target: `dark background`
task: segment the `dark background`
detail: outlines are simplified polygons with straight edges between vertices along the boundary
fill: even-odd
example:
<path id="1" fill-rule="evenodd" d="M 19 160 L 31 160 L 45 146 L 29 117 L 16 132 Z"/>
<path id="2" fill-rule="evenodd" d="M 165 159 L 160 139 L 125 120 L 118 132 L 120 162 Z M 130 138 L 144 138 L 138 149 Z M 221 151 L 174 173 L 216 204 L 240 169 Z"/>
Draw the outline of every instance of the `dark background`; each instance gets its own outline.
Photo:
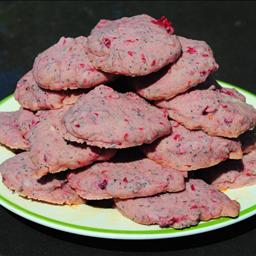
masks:
<path id="1" fill-rule="evenodd" d="M 76 1 L 68 2 L 31 2 L 13 1 L 13 2 L 0 2 L 0 99 L 12 93 L 19 78 L 32 67 L 33 61 L 37 54 L 56 42 L 62 35 L 74 37 L 81 35 L 87 35 L 100 18 L 108 18 L 112 19 L 144 13 L 149 14 L 157 18 L 164 15 L 172 21 L 178 35 L 207 41 L 212 47 L 220 67 L 215 76 L 218 79 L 238 85 L 256 94 L 256 29 L 256 3 L 243 1 L 239 2 L 228 1 L 224 2 L 213 1 L 209 2 L 195 1 L 191 2 L 149 1 L 105 1 L 83 2 Z M 216 231 L 204 234 L 183 238 L 154 241 L 141 241 L 137 242 L 109 240 L 81 237 L 51 230 L 25 220 L 0 207 L 0 255 L 27 255 L 70 255 L 164 255 L 223 255 L 256 256 L 256 218 L 253 217 L 238 224 Z"/>

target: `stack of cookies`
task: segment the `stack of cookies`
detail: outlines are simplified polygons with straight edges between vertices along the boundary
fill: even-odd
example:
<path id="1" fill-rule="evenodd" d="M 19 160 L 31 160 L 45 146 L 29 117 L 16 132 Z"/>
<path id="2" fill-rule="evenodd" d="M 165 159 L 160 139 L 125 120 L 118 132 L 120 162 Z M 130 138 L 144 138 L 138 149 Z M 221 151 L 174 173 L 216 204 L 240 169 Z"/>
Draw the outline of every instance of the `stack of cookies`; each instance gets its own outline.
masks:
<path id="1" fill-rule="evenodd" d="M 17 112 L 0 112 L 0 143 L 11 149 L 18 150 L 17 154 L 0 165 L 0 171 L 3 182 L 8 188 L 27 198 L 54 204 L 84 204 L 91 200 L 113 200 L 117 209 L 125 216 L 136 222 L 148 225 L 157 224 L 163 227 L 169 226 L 179 229 L 195 225 L 201 220 L 208 220 L 224 216 L 235 217 L 239 215 L 240 204 L 228 198 L 221 190 L 256 184 L 256 134 L 254 130 L 256 123 L 256 109 L 246 103 L 245 97 L 234 89 L 223 88 L 214 81 L 211 75 L 218 67 L 210 47 L 206 42 L 189 39 L 175 35 L 171 23 L 164 17 L 156 19 L 145 14 L 113 20 L 100 20 L 88 37 L 67 38 L 63 37 L 55 44 L 37 56 L 32 69 L 18 81 L 14 97 L 22 107 Z"/>

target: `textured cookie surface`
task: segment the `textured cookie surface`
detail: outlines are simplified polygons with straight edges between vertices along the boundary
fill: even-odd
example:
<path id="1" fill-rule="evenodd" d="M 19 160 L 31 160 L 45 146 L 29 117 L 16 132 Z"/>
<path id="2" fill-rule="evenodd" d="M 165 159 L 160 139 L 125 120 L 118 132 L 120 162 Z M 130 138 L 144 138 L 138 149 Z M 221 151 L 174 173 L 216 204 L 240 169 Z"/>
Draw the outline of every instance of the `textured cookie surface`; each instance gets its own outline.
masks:
<path id="1" fill-rule="evenodd" d="M 33 74 L 36 81 L 42 88 L 53 90 L 61 90 L 83 88 L 90 88 L 102 83 L 106 82 L 112 79 L 112 75 L 103 73 L 95 69 L 88 58 L 87 49 L 87 38 L 82 36 L 77 38 L 68 38 L 62 37 L 57 43 L 40 54 L 39 54 L 35 60 L 33 68 Z"/>
<path id="2" fill-rule="evenodd" d="M 65 125 L 69 133 L 78 138 L 84 140 L 87 144 L 100 147 L 113 148 L 121 148 L 137 146 L 146 143 L 150 143 L 160 137 L 170 133 L 170 124 L 167 118 L 166 112 L 151 105 L 141 98 L 132 92 L 126 93 L 118 93 L 111 88 L 103 85 L 97 87 L 85 95 L 81 96 L 77 102 L 68 111 L 64 118 Z"/>
<path id="3" fill-rule="evenodd" d="M 61 120 L 55 120 L 52 118 L 48 118 L 50 119 L 41 120 L 39 124 L 34 127 L 31 130 L 28 135 L 28 139 L 31 145 L 30 153 L 29 155 L 32 161 L 37 167 L 37 176 L 40 177 L 49 173 L 54 173 L 62 171 L 69 169 L 75 169 L 84 166 L 86 166 L 98 160 L 107 160 L 114 154 L 114 150 L 104 150 L 84 145 L 67 143 L 64 139 L 62 135 L 57 129 L 58 125 L 55 124 Z M 61 111 L 63 110 L 55 110 L 55 112 Z M 55 117 L 61 117 L 59 116 L 55 115 Z"/>
<path id="4" fill-rule="evenodd" d="M 203 181 L 194 179 L 186 183 L 186 190 L 178 193 L 168 193 L 150 197 L 141 198 L 116 201 L 116 205 L 119 211 L 125 216 L 139 223 L 148 225 L 157 224 L 163 227 L 170 226 L 174 228 L 179 229 L 195 225 L 201 220 L 208 220 L 221 217 L 222 216 L 236 217 L 239 213 L 239 205 L 237 202 L 230 199 L 223 193 L 213 187 L 208 185 Z"/>
<path id="5" fill-rule="evenodd" d="M 172 134 L 166 137 L 160 139 L 150 145 L 146 145 L 142 148 L 147 157 L 165 166 L 168 166 L 178 170 L 189 171 L 209 167 L 217 164 L 229 158 L 234 159 L 241 159 L 243 153 L 239 142 L 219 137 L 210 136 L 201 131 L 191 131 L 174 121 L 171 121 L 172 130 Z"/>
<path id="6" fill-rule="evenodd" d="M 38 118 L 31 112 L 27 110 L 20 109 L 20 110 L 13 112 L 0 112 L 0 143 L 10 148 L 15 149 L 21 149 L 26 150 L 30 147 L 29 142 L 25 137 L 26 135 L 34 125 L 38 122 Z"/>
<path id="7" fill-rule="evenodd" d="M 101 163 L 97 163 L 92 166 L 87 168 L 82 171 L 75 173 L 71 173 L 68 178 L 70 186 L 83 198 L 90 200 L 94 200 L 114 198 L 129 198 L 149 196 L 164 192 L 175 192 L 183 190 L 185 186 L 184 177 L 182 173 L 170 168 L 164 168 L 149 159 L 142 159 L 142 160 L 120 163 L 113 163 L 107 162 Z"/>
<path id="8" fill-rule="evenodd" d="M 49 176 L 39 180 L 37 178 L 35 174 L 38 168 L 31 162 L 28 151 L 17 155 L 9 159 L 0 165 L 0 172 L 2 176 L 3 183 L 10 189 L 16 192 L 20 195 L 32 199 L 42 201 L 54 204 L 82 204 L 84 201 L 77 195 L 75 191 L 70 188 L 65 179 L 55 175 Z"/>
<path id="9" fill-rule="evenodd" d="M 227 161 L 215 167 L 210 168 L 198 173 L 198 176 L 203 179 L 217 188 L 221 190 L 232 188 L 237 188 L 256 184 L 256 150 L 254 150 L 248 154 L 244 155 L 243 159 L 240 161 Z"/>
<path id="10" fill-rule="evenodd" d="M 194 130 L 201 129 L 210 135 L 215 136 L 220 136 L 232 138 L 237 138 L 238 136 L 256 125 L 256 110 L 252 105 L 247 104 L 236 96 L 227 94 L 213 86 L 206 90 L 195 90 L 178 96 L 170 100 L 156 103 L 159 107 L 167 108 L 169 111 L 169 117 L 183 124 L 186 128 Z"/>
<path id="11" fill-rule="evenodd" d="M 181 52 L 181 46 L 179 40 L 175 35 L 171 35 L 173 31 L 171 25 L 166 18 L 164 18 L 157 20 L 147 15 L 139 15 L 128 18 L 126 17 L 116 20 L 101 20 L 91 32 L 91 34 L 88 38 L 88 43 L 89 55 L 92 60 L 94 66 L 99 69 L 109 73 L 120 74 L 128 76 L 140 76 L 149 74 L 156 71 L 170 63 L 174 62 L 179 56 Z"/>
<path id="12" fill-rule="evenodd" d="M 58 134 L 62 136 L 65 139 L 69 141 L 76 142 L 82 144 L 84 143 L 84 141 L 77 138 L 72 135 L 73 134 L 68 133 L 64 124 L 63 118 L 66 113 L 72 106 L 73 105 L 67 105 L 69 106 L 65 106 L 60 109 L 54 110 L 46 110 L 48 111 L 42 110 L 37 112 L 36 115 L 39 118 L 40 122 L 45 121 L 49 123 L 57 130 Z"/>
<path id="13" fill-rule="evenodd" d="M 20 104 L 23 108 L 28 109 L 34 111 L 40 110 L 57 109 L 62 107 L 73 103 L 77 100 L 80 95 L 78 93 L 64 92 L 55 92 L 43 89 L 39 87 L 35 81 L 33 76 L 32 71 L 30 71 L 22 77 L 17 84 L 15 92 L 15 98 Z"/>
<path id="14" fill-rule="evenodd" d="M 147 99 L 152 100 L 160 100 L 173 98 L 175 96 L 186 91 L 191 88 L 205 81 L 210 74 L 218 69 L 218 65 L 215 60 L 211 49 L 206 42 L 202 41 L 198 41 L 179 37 L 181 43 L 182 49 L 182 54 L 180 58 L 173 64 L 158 73 L 154 73 L 148 76 L 140 78 L 135 78 L 132 80 L 132 84 L 135 88 L 136 92 Z"/>

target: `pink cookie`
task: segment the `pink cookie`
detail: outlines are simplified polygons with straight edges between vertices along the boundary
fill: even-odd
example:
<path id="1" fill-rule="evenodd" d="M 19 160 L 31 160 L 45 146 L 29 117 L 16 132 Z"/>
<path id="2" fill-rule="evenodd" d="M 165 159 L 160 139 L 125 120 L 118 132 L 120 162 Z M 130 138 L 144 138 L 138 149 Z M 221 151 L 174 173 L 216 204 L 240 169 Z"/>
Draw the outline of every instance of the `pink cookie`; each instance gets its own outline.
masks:
<path id="1" fill-rule="evenodd" d="M 87 38 L 82 36 L 77 38 L 68 38 L 62 37 L 58 42 L 58 43 L 52 46 L 37 56 L 34 63 L 33 70 L 33 74 L 36 81 L 40 87 L 51 90 L 61 90 L 83 88 L 91 88 L 108 81 L 112 79 L 112 75 L 106 74 L 96 70 L 88 58 L 87 49 Z"/>
<path id="2" fill-rule="evenodd" d="M 28 140 L 30 141 L 31 147 L 29 156 L 37 168 L 37 176 L 41 177 L 49 173 L 55 173 L 69 169 L 75 169 L 80 167 L 89 165 L 96 161 L 101 160 L 107 160 L 113 156 L 115 152 L 114 150 L 104 150 L 83 145 L 72 144 L 65 141 L 61 133 L 56 129 L 57 125 L 56 124 L 57 120 L 53 120 L 49 118 L 50 119 L 43 120 L 30 131 L 28 135 Z"/>
<path id="3" fill-rule="evenodd" d="M 145 77 L 138 78 L 134 78 L 131 82 L 137 93 L 143 97 L 150 100 L 158 100 L 169 99 L 174 97 L 179 94 L 184 92 L 193 87 L 205 81 L 210 74 L 218 69 L 218 65 L 215 61 L 211 48 L 203 41 L 198 41 L 179 37 L 181 44 L 183 53 L 181 57 L 173 64 L 163 70 Z"/>
<path id="4" fill-rule="evenodd" d="M 222 87 L 221 86 L 217 84 L 218 85 L 214 85 L 218 91 L 222 93 L 223 94 L 225 94 L 232 97 L 244 102 L 246 102 L 246 99 L 244 95 L 239 92 L 235 89 Z M 215 82 L 216 84 L 216 81 Z"/>
<path id="5" fill-rule="evenodd" d="M 149 196 L 164 192 L 175 192 L 183 190 L 185 186 L 184 177 L 183 173 L 169 168 L 164 168 L 149 159 L 143 159 L 129 162 L 117 163 L 111 163 L 107 162 L 101 163 L 97 163 L 79 172 L 70 174 L 68 179 L 70 185 L 82 198 L 90 200 L 97 200 L 113 198 L 120 198 L 124 199 L 129 198 Z"/>
<path id="6" fill-rule="evenodd" d="M 173 119 L 182 124 L 187 128 L 193 130 L 201 129 L 210 135 L 215 136 L 219 136 L 231 138 L 236 138 L 249 129 L 253 128 L 256 124 L 256 110 L 252 105 L 247 104 L 236 96 L 224 93 L 219 89 L 213 86 L 206 90 L 194 90 L 176 97 L 167 101 L 161 101 L 155 104 L 160 107 L 168 108 L 169 116 Z"/>
<path id="7" fill-rule="evenodd" d="M 46 121 L 50 123 L 57 131 L 64 139 L 70 141 L 82 144 L 84 143 L 84 141 L 75 137 L 71 134 L 67 132 L 65 125 L 63 120 L 64 116 L 67 112 L 72 106 L 73 105 L 67 105 L 69 106 L 64 106 L 63 108 L 55 110 L 39 111 L 36 114 L 40 121 Z"/>
<path id="8" fill-rule="evenodd" d="M 183 171 L 190 171 L 213 166 L 229 158 L 232 159 L 241 159 L 243 155 L 240 142 L 220 137 L 212 137 L 201 131 L 191 131 L 174 121 L 171 121 L 172 130 L 172 134 L 166 137 L 162 138 L 150 145 L 145 145 L 142 149 L 147 157 L 159 163 L 164 166 L 168 166 L 175 169 Z"/>
<path id="9" fill-rule="evenodd" d="M 0 143 L 10 148 L 15 149 L 20 149 L 27 150 L 29 147 L 29 142 L 25 137 L 26 135 L 35 124 L 39 121 L 37 117 L 31 112 L 27 110 L 20 109 L 20 110 L 13 112 L 0 112 Z"/>
<path id="10" fill-rule="evenodd" d="M 72 104 L 80 97 L 80 93 L 66 92 L 58 92 L 48 91 L 39 87 L 35 81 L 33 76 L 32 71 L 30 71 L 22 77 L 17 84 L 15 92 L 15 98 L 20 104 L 23 108 L 28 109 L 34 111 L 40 110 L 57 109 L 63 107 L 63 106 Z"/>
<path id="11" fill-rule="evenodd" d="M 66 204 L 70 205 L 77 204 L 83 204 L 84 200 L 79 197 L 76 193 L 67 183 L 66 178 L 60 178 L 60 176 L 54 175 L 44 177 L 44 179 L 38 180 L 35 174 L 37 171 L 37 167 L 31 162 L 28 151 L 17 155 L 10 159 L 9 159 L 0 165 L 0 172 L 2 176 L 3 182 L 8 188 L 16 192 L 21 196 L 36 200 L 50 203 L 55 204 Z"/>
<path id="12" fill-rule="evenodd" d="M 194 179 L 186 183 L 186 190 L 178 193 L 168 193 L 155 196 L 142 198 L 123 200 L 117 200 L 116 205 L 119 211 L 125 216 L 138 223 L 148 225 L 157 224 L 162 227 L 166 227 L 170 226 L 176 229 L 180 229 L 196 225 L 201 220 L 205 221 L 223 216 L 232 217 L 238 216 L 240 207 L 238 203 L 230 199 L 223 193 L 222 193 L 213 187 L 208 185 L 203 181 Z"/>
<path id="13" fill-rule="evenodd" d="M 196 175 L 221 190 L 232 188 L 237 188 L 245 186 L 248 186 L 256 184 L 256 149 L 248 154 L 244 155 L 242 161 L 227 161 L 215 167 L 210 168 L 203 171 Z"/>
<path id="14" fill-rule="evenodd" d="M 175 35 L 170 35 L 174 32 L 169 21 L 163 17 L 158 20 L 144 14 L 127 18 L 126 17 L 116 20 L 101 20 L 91 32 L 91 34 L 88 38 L 88 50 L 89 56 L 92 60 L 94 66 L 99 69 L 106 72 L 116 74 L 120 74 L 128 76 L 140 76 L 149 74 L 158 70 L 170 63 L 174 62 L 179 56 L 181 52 L 181 46 L 179 40 Z"/>
<path id="15" fill-rule="evenodd" d="M 161 110 L 151 105 L 141 98 L 132 92 L 126 93 L 118 93 L 111 88 L 103 85 L 97 87 L 85 95 L 81 96 L 79 100 L 68 111 L 64 118 L 65 125 L 69 133 L 76 137 L 85 141 L 89 145 L 108 148 L 123 148 L 137 146 L 146 143 L 151 143 L 156 139 L 170 133 L 171 128 L 167 116 L 166 111 Z"/>

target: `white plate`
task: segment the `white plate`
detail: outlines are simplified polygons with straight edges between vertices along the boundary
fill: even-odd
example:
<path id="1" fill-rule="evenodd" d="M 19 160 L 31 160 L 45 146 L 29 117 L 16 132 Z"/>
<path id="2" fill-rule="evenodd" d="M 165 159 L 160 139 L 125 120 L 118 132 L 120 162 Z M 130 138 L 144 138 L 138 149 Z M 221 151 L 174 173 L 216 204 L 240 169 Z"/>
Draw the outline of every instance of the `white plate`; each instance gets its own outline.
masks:
<path id="1" fill-rule="evenodd" d="M 226 192 L 231 198 L 237 200 L 241 205 L 241 211 L 239 217 L 234 219 L 228 218 L 222 218 L 207 222 L 201 222 L 197 226 L 181 230 L 177 230 L 170 228 L 160 228 L 157 226 L 146 226 L 137 224 L 124 217 L 116 209 L 96 208 L 88 205 L 72 206 L 57 206 L 25 199 L 12 192 L 5 187 L 0 180 L 0 204 L 11 211 L 27 219 L 51 228 L 81 235 L 96 237 L 116 239 L 134 239 L 138 240 L 149 239 L 169 238 L 192 235 L 217 229 L 230 225 L 250 217 L 256 214 L 256 186 L 253 186 L 230 190 Z M 11 95 L 0 103 L 0 111 L 13 111 L 20 107 Z M 0 147 L 0 163 L 14 155 L 12 152 L 3 147 Z M 253 104 L 256 108 L 256 96 L 244 90 L 238 88 L 246 97 L 248 103 Z M 223 86 L 232 87 L 231 85 L 220 82 Z"/>

